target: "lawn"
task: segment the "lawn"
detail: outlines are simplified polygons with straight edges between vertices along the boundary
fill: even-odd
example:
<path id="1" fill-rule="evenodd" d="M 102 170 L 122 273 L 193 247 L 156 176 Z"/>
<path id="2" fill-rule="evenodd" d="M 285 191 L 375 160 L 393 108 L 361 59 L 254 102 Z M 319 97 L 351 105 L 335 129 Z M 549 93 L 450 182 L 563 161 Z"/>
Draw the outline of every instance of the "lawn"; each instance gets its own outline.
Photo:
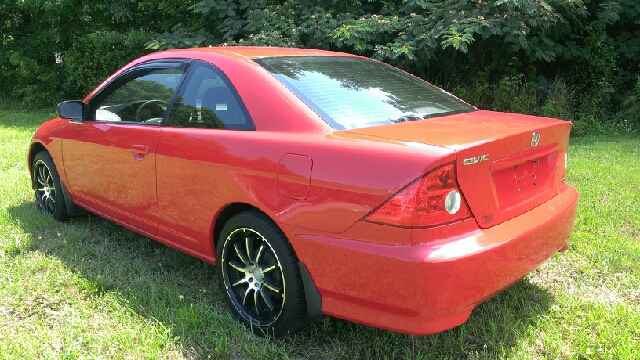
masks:
<path id="1" fill-rule="evenodd" d="M 0 110 L 0 359 L 70 358 L 105 359 L 295 358 L 468 359 L 501 358 L 528 359 L 537 358 L 638 359 L 640 354 L 640 135 L 573 138 L 569 156 L 569 182 L 579 189 L 581 197 L 571 250 L 555 256 L 516 285 L 476 308 L 466 324 L 433 336 L 413 336 L 389 332 L 328 317 L 292 337 L 276 340 L 255 337 L 235 320 L 226 308 L 217 289 L 214 267 L 95 216 L 87 216 L 60 223 L 41 215 L 36 208 L 26 165 L 26 149 L 35 128 L 53 114 Z"/>

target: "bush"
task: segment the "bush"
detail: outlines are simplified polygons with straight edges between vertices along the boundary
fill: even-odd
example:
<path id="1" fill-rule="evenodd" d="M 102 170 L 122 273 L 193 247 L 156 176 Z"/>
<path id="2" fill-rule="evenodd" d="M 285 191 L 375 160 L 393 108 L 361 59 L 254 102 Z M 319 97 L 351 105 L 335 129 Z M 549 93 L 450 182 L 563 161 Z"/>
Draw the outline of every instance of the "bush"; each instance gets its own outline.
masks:
<path id="1" fill-rule="evenodd" d="M 108 32 L 102 31 L 88 34 L 74 42 L 70 50 L 64 53 L 63 62 L 65 77 L 62 86 L 65 98 L 82 98 L 99 84 L 108 76 L 132 60 L 148 52 L 144 45 L 152 39 L 151 35 L 140 31 L 133 31 L 124 34 L 113 31 Z"/>
<path id="2" fill-rule="evenodd" d="M 538 93 L 534 85 L 526 81 L 523 74 L 519 74 L 514 76 L 506 76 L 500 80 L 494 94 L 492 109 L 500 111 L 537 115 L 539 112 L 539 106 L 541 94 Z"/>
<path id="3" fill-rule="evenodd" d="M 52 104 L 55 100 L 54 99 L 59 98 L 61 89 L 60 79 L 63 79 L 63 68 L 61 64 L 52 63 L 54 64 L 41 63 L 21 52 L 13 52 L 9 58 L 9 63 L 13 68 L 12 80 L 9 95 L 31 106 L 40 107 Z"/>
<path id="4" fill-rule="evenodd" d="M 573 120 L 574 116 L 573 112 L 575 88 L 568 86 L 562 78 L 556 78 L 546 90 L 544 103 L 540 110 L 539 115 L 547 117 L 551 117 L 566 120 Z"/>
<path id="5" fill-rule="evenodd" d="M 65 98 L 80 98 L 108 75 L 127 62 L 150 50 L 215 45 L 261 45 L 317 48 L 349 52 L 382 60 L 441 86 L 480 108 L 556 117 L 573 120 L 578 134 L 610 129 L 635 131 L 639 128 L 637 78 L 640 68 L 640 12 L 636 1 L 536 0 L 507 1 L 411 0 L 404 1 L 360 0 L 139 0 L 95 0 L 78 7 L 78 0 L 9 0 L 0 2 L 0 81 L 0 97 L 17 99 L 38 106 L 49 106 Z"/>
<path id="6" fill-rule="evenodd" d="M 623 102 L 621 103 L 621 107 L 614 120 L 615 126 L 619 129 L 623 131 L 636 132 L 640 132 L 640 73 L 636 77 L 636 83 L 634 89 L 627 94 L 626 95 Z"/>
<path id="7" fill-rule="evenodd" d="M 488 82 L 477 82 L 472 86 L 457 85 L 454 89 L 453 93 L 468 102 L 482 109 L 488 109 L 505 112 L 511 112 L 556 118 L 566 120 L 573 120 L 575 116 L 574 108 L 575 98 L 575 88 L 568 86 L 562 78 L 555 78 L 553 81 L 540 76 L 536 81 L 527 81 L 522 73 L 511 76 L 505 76 L 493 86 L 489 86 Z"/>

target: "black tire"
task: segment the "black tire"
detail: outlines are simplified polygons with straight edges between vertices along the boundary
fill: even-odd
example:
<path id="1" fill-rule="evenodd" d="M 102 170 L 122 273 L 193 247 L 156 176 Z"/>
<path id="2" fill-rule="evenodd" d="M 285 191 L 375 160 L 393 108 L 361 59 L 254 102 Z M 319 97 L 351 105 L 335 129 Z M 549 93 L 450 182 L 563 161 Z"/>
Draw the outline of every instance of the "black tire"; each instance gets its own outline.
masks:
<path id="1" fill-rule="evenodd" d="M 304 327 L 307 323 L 306 305 L 302 280 L 300 275 L 297 256 L 283 233 L 273 221 L 259 211 L 252 210 L 240 213 L 231 218 L 223 227 L 217 246 L 218 271 L 219 286 L 224 295 L 225 300 L 235 315 L 256 334 L 261 336 L 268 335 L 276 337 L 286 336 Z"/>
<path id="2" fill-rule="evenodd" d="M 42 213 L 59 221 L 66 219 L 68 216 L 65 203 L 60 179 L 57 170 L 53 161 L 49 154 L 45 151 L 41 151 L 35 155 L 32 166 L 33 185 L 38 206 Z"/>

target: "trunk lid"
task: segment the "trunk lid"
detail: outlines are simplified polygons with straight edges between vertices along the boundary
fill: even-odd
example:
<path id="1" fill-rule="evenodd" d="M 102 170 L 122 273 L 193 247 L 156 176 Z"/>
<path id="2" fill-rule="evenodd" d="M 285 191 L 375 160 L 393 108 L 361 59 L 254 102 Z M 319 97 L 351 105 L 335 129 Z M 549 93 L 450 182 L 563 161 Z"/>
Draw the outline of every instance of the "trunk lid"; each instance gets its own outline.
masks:
<path id="1" fill-rule="evenodd" d="M 556 195 L 565 182 L 566 172 L 565 159 L 571 126 L 571 122 L 554 119 L 516 114 L 484 111 L 473 112 L 423 120 L 348 130 L 348 132 L 397 140 L 405 142 L 422 143 L 450 148 L 456 151 L 457 179 L 464 197 L 479 226 L 483 228 L 490 227 L 519 215 L 545 202 Z"/>

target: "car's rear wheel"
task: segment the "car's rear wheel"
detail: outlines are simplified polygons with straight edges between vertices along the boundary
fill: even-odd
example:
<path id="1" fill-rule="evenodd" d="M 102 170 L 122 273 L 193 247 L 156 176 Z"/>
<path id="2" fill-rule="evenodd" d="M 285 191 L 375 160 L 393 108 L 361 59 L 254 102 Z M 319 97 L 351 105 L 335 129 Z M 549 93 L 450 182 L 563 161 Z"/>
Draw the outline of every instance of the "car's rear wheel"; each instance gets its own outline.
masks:
<path id="1" fill-rule="evenodd" d="M 218 272 L 219 284 L 225 295 L 225 299 L 235 315 L 258 335 L 270 335 L 279 337 L 295 332 L 307 324 L 306 306 L 303 285 L 298 266 L 298 260 L 292 247 L 282 232 L 273 221 L 259 211 L 247 211 L 236 215 L 227 222 L 222 230 L 217 246 Z"/>
<path id="2" fill-rule="evenodd" d="M 63 220 L 68 217 L 65 204 L 59 176 L 52 159 L 46 151 L 42 151 L 35 155 L 32 166 L 35 195 L 38 206 L 42 213 L 57 220 Z"/>

